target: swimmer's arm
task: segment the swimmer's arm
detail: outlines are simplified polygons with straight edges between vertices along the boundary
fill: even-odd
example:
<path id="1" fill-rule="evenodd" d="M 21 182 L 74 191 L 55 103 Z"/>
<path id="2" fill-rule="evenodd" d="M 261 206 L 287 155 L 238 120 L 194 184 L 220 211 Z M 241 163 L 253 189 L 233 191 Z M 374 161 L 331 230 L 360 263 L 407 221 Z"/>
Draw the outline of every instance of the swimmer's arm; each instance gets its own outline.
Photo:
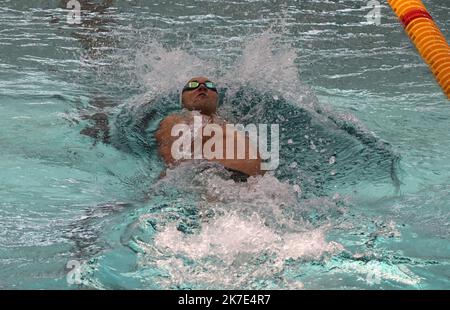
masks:
<path id="1" fill-rule="evenodd" d="M 237 131 L 232 132 L 228 132 L 223 124 L 224 141 L 223 142 L 223 153 L 224 159 L 213 159 L 212 161 L 217 162 L 230 169 L 242 172 L 250 176 L 262 175 L 266 172 L 261 170 L 261 158 L 257 152 L 257 159 L 250 159 L 250 148 L 255 148 L 248 137 Z M 159 146 L 159 152 L 166 164 L 170 165 L 176 163 L 171 154 L 171 147 L 174 141 L 180 137 L 172 137 L 171 132 L 173 126 L 180 123 L 188 124 L 189 120 L 181 115 L 174 114 L 165 118 L 160 124 L 155 136 Z M 245 159 L 226 159 L 226 137 L 229 136 L 229 139 L 233 139 L 232 134 L 236 134 L 237 143 L 244 143 L 241 141 L 245 139 L 246 150 L 245 155 Z M 237 158 L 237 144 L 235 146 L 235 154 L 234 158 Z M 207 139 L 205 136 L 203 143 L 205 143 Z"/>
<path id="2" fill-rule="evenodd" d="M 171 132 L 172 128 L 177 124 L 186 123 L 185 118 L 176 114 L 172 114 L 174 115 L 170 115 L 160 122 L 159 128 L 155 134 L 156 141 L 158 142 L 159 148 L 159 152 L 166 164 L 172 164 L 175 162 L 171 154 L 171 149 L 172 143 L 179 137 L 172 137 Z"/>
<path id="3" fill-rule="evenodd" d="M 229 132 L 225 129 L 223 146 L 224 148 L 224 159 L 218 160 L 219 159 L 212 160 L 221 164 L 227 168 L 242 172 L 250 176 L 262 175 L 266 172 L 261 169 L 261 159 L 258 153 L 255 151 L 257 159 L 250 159 L 250 149 L 255 149 L 255 146 L 251 142 L 249 138 L 245 136 L 241 133 L 237 131 Z M 234 158 L 237 158 L 237 143 L 244 143 L 245 140 L 246 149 L 245 147 L 245 159 L 226 159 L 226 138 L 233 139 L 233 134 L 236 134 L 235 139 L 236 137 L 235 149 L 234 147 L 235 154 Z"/>

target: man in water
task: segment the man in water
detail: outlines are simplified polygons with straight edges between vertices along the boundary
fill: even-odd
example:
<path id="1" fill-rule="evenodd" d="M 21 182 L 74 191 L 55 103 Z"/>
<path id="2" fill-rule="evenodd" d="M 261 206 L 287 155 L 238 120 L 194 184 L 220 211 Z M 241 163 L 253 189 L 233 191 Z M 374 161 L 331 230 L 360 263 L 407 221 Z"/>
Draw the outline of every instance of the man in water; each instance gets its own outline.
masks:
<path id="1" fill-rule="evenodd" d="M 229 170 L 242 173 L 248 176 L 254 176 L 262 174 L 261 165 L 261 158 L 255 151 L 254 145 L 250 142 L 249 138 L 234 129 L 230 129 L 225 121 L 216 114 L 218 103 L 218 92 L 215 84 L 205 77 L 194 77 L 188 81 L 182 91 L 181 98 L 182 112 L 170 115 L 161 121 L 155 136 L 159 146 L 159 151 L 166 164 L 170 167 L 195 157 L 178 159 L 174 158 L 173 149 L 173 145 L 177 140 L 181 139 L 174 126 L 185 126 L 195 130 L 198 120 L 201 120 L 201 129 L 205 130 L 207 125 L 214 124 L 220 126 L 220 137 L 214 136 L 210 138 L 221 139 L 221 143 L 215 143 L 211 150 L 215 151 L 219 151 L 223 156 L 212 157 L 205 154 L 205 146 L 212 144 L 207 142 L 210 139 L 209 134 L 202 134 L 201 141 L 197 146 L 201 146 L 199 157 L 222 165 Z M 237 156 L 238 144 L 245 145 L 245 156 Z M 227 155 L 227 139 L 234 142 L 234 148 L 229 148 L 232 156 Z M 188 155 L 192 154 L 192 149 L 195 149 L 195 132 L 190 141 L 190 150 Z M 252 152 L 257 156 L 251 156 Z M 212 135 L 212 131 L 208 132 Z"/>

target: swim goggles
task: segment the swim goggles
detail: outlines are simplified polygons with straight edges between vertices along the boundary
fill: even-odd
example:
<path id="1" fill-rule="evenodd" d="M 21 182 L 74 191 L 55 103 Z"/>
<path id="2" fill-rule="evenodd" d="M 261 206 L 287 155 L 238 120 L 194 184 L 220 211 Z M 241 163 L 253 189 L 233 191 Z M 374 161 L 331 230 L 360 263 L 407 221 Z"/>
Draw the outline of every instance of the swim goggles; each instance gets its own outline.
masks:
<path id="1" fill-rule="evenodd" d="M 183 92 L 187 90 L 192 90 L 196 89 L 202 85 L 202 84 L 206 86 L 205 87 L 213 91 L 218 92 L 216 86 L 216 85 L 214 82 L 208 81 L 204 83 L 200 83 L 196 81 L 190 81 L 192 82 L 188 82 L 184 87 L 182 91 Z"/>

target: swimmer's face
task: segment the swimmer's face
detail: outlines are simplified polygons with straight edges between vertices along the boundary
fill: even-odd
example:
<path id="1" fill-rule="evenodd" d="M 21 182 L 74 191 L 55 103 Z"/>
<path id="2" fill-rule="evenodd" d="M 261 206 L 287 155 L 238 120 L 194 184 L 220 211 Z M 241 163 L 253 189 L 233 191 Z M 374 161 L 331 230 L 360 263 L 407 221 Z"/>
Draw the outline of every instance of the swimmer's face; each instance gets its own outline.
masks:
<path id="1" fill-rule="evenodd" d="M 192 90 L 188 89 L 182 93 L 182 106 L 189 110 L 195 110 L 199 111 L 203 114 L 208 115 L 215 113 L 217 109 L 218 97 L 218 93 L 215 91 L 206 87 L 204 83 L 211 81 L 205 77 L 194 77 L 187 82 L 197 82 L 201 84 L 200 86 Z"/>

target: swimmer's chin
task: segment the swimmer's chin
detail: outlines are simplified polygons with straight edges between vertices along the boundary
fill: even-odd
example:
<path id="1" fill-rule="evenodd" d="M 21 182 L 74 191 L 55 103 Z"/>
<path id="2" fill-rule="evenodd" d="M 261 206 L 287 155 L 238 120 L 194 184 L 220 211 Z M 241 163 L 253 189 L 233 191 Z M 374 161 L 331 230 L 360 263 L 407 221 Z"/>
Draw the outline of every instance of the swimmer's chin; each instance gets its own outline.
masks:
<path id="1" fill-rule="evenodd" d="M 195 98 L 194 103 L 196 105 L 202 105 L 209 102 L 208 97 L 206 96 L 200 96 Z"/>

